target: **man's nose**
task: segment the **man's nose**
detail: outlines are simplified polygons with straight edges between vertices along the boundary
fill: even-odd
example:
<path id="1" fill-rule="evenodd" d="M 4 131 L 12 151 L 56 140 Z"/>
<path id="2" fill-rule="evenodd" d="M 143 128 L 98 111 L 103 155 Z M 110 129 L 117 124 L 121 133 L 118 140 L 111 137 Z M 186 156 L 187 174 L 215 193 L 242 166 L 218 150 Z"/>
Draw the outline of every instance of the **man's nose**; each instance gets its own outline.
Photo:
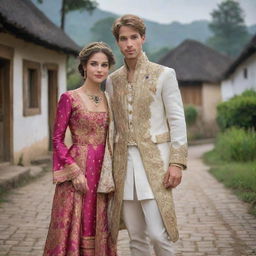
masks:
<path id="1" fill-rule="evenodd" d="M 127 42 L 127 47 L 131 47 L 132 46 L 132 42 L 131 39 L 128 39 Z"/>

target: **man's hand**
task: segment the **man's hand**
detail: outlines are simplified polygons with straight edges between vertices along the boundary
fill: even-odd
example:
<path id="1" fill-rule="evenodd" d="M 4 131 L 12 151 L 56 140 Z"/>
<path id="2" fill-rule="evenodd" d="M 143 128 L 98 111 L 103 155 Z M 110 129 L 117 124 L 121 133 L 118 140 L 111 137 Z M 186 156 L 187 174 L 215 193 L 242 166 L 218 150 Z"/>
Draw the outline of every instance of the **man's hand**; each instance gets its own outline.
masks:
<path id="1" fill-rule="evenodd" d="M 180 184 L 182 177 L 182 168 L 174 165 L 170 165 L 167 172 L 164 177 L 163 183 L 166 188 L 174 188 Z"/>
<path id="2" fill-rule="evenodd" d="M 79 174 L 76 178 L 72 179 L 73 186 L 74 186 L 76 190 L 81 192 L 85 194 L 89 189 L 87 182 L 87 180 L 83 174 L 81 174 L 83 173 Z"/>

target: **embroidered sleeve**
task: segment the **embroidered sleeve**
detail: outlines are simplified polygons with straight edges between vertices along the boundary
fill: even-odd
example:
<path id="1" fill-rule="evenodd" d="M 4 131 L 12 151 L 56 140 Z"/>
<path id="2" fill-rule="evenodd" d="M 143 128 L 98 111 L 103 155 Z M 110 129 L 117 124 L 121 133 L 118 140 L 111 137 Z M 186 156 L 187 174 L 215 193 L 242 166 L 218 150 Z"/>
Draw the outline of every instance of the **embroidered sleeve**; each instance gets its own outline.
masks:
<path id="1" fill-rule="evenodd" d="M 185 169 L 187 165 L 187 139 L 185 118 L 184 114 L 184 110 L 179 88 L 174 69 L 167 69 L 168 73 L 166 75 L 163 86 L 162 95 L 163 100 L 170 129 L 171 144 L 170 147 L 170 163 L 179 164 L 183 165 Z"/>
<path id="2" fill-rule="evenodd" d="M 72 107 L 70 97 L 66 94 L 62 94 L 57 107 L 56 117 L 54 126 L 53 135 L 53 182 L 55 183 L 73 179 L 80 174 L 80 169 L 70 155 L 67 147 L 64 142 L 65 133 L 68 125 L 71 114 Z"/>

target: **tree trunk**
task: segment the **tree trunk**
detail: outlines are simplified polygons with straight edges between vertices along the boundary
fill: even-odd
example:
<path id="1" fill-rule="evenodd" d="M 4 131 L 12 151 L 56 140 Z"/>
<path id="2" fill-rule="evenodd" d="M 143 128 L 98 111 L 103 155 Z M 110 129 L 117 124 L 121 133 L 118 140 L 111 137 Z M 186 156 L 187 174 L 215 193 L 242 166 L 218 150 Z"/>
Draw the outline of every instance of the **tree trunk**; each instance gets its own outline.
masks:
<path id="1" fill-rule="evenodd" d="M 65 13 L 66 9 L 65 11 L 66 5 L 66 0 L 62 0 L 61 15 L 61 28 L 64 32 L 65 26 L 65 17 L 66 11 Z"/>

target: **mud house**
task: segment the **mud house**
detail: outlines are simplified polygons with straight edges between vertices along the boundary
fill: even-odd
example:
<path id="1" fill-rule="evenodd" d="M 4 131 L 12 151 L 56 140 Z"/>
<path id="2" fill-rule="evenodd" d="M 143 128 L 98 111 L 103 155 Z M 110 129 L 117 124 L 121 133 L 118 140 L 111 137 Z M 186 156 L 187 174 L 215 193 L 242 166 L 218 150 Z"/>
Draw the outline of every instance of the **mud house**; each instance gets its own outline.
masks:
<path id="1" fill-rule="evenodd" d="M 225 101 L 236 95 L 238 95 L 245 91 L 245 90 L 252 89 L 256 91 L 256 34 L 243 50 L 240 55 L 236 58 L 225 73 L 223 80 L 221 83 L 221 89 L 222 99 Z"/>
<path id="2" fill-rule="evenodd" d="M 79 48 L 63 31 L 56 26 L 39 10 L 28 0 L 0 0 L 0 162 L 9 162 L 13 164 L 20 162 L 27 164 L 32 159 L 48 152 L 51 147 L 50 139 L 56 105 L 59 95 L 66 90 L 66 61 L 68 55 L 77 55 Z"/>
<path id="3" fill-rule="evenodd" d="M 228 57 L 214 50 L 199 42 L 192 40 L 186 40 L 178 46 L 166 54 L 159 62 L 161 64 L 175 69 L 184 105 L 193 105 L 198 109 L 199 117 L 197 124 L 193 129 L 194 136 L 198 136 L 209 137 L 214 136 L 217 130 L 216 117 L 216 106 L 221 100 L 221 90 L 220 85 L 223 72 L 228 68 L 231 63 L 231 59 Z"/>

